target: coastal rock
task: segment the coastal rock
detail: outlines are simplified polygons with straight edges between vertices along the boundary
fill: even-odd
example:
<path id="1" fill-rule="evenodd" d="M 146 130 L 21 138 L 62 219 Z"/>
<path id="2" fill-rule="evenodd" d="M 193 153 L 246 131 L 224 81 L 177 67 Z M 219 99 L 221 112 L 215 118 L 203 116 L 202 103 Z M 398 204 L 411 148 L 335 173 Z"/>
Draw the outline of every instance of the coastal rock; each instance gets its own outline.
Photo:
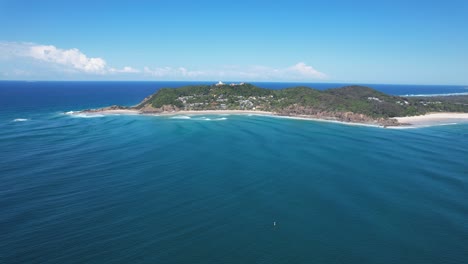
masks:
<path id="1" fill-rule="evenodd" d="M 140 108 L 140 112 L 144 114 L 145 114 L 155 113 L 176 112 L 181 110 L 177 107 L 173 105 L 163 105 L 162 107 L 158 108 L 153 107 L 151 104 L 147 104 Z"/>
<path id="2" fill-rule="evenodd" d="M 158 113 L 162 112 L 158 109 L 160 108 L 154 108 L 151 104 L 147 104 L 143 106 L 139 109 L 141 113 L 145 113 L 147 114 L 154 113 Z"/>
<path id="3" fill-rule="evenodd" d="M 319 109 L 315 108 L 306 107 L 297 104 L 281 109 L 278 113 L 279 115 L 292 116 L 300 116 L 310 118 L 314 118 L 328 120 L 338 121 L 342 122 L 359 123 L 378 125 L 385 126 L 397 126 L 401 125 L 396 119 L 388 118 L 375 118 L 359 113 L 335 111 L 323 111 Z"/>
<path id="4" fill-rule="evenodd" d="M 105 111 L 120 110 L 127 110 L 132 109 L 131 107 L 115 105 L 114 105 L 106 107 L 95 109 L 87 109 L 80 112 L 87 113 L 96 113 Z"/>

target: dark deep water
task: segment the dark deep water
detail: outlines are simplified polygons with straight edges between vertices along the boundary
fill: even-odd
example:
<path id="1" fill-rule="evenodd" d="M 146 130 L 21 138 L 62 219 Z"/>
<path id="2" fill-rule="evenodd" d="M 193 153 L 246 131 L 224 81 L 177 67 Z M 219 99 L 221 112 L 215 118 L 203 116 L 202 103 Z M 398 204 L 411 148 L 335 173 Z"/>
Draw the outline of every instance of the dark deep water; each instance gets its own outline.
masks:
<path id="1" fill-rule="evenodd" d="M 181 117 L 120 116 L 74 117 L 62 113 L 69 111 L 115 104 L 135 104 L 162 86 L 177 87 L 180 83 L 121 82 L 0 82 L 0 263 L 468 263 L 468 123 L 415 129 L 397 130 L 255 116 L 220 115 Z M 440 93 L 459 93 L 464 87 L 381 86 L 382 91 L 397 94 Z M 283 88 L 291 85 L 272 83 L 259 86 L 270 88 Z"/>

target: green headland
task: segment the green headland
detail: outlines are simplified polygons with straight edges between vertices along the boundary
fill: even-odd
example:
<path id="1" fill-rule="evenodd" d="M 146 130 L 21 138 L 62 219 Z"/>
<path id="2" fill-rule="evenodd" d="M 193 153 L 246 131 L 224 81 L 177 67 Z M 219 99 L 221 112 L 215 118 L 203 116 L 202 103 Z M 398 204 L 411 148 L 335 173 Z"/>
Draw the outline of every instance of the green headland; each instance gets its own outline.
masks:
<path id="1" fill-rule="evenodd" d="M 468 112 L 468 96 L 411 97 L 404 97 L 385 94 L 369 87 L 359 86 L 347 86 L 339 88 L 320 90 L 307 87 L 296 87 L 277 90 L 262 88 L 247 83 L 231 84 L 224 84 L 220 83 L 212 85 L 195 85 L 176 88 L 163 88 L 146 98 L 140 103 L 133 107 L 115 106 L 85 111 L 90 112 L 105 111 L 123 109 L 136 110 L 142 114 L 154 114 L 175 113 L 183 111 L 204 111 L 208 110 L 215 111 L 237 110 L 269 112 L 276 115 L 306 117 L 347 122 L 387 125 L 399 125 L 393 117 L 413 116 L 436 112 Z"/>

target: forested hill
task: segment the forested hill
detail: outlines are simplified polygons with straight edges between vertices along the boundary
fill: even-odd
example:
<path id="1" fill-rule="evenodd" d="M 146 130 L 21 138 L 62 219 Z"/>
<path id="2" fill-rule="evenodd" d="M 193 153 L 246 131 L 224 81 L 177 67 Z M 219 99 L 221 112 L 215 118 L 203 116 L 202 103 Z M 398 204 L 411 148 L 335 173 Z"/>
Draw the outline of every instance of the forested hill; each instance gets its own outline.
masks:
<path id="1" fill-rule="evenodd" d="M 368 87 L 358 86 L 353 86 L 324 90 L 319 90 L 307 87 L 296 87 L 278 90 L 274 90 L 257 87 L 251 84 L 242 84 L 202 85 L 188 86 L 177 88 L 165 88 L 161 89 L 141 102 L 136 108 L 143 112 L 156 112 L 186 110 L 258 110 L 274 112 L 278 114 L 291 115 L 334 116 L 341 120 L 343 114 L 358 114 L 373 118 L 387 118 L 392 117 L 424 114 L 428 112 L 468 112 L 468 97 L 461 97 L 456 100 L 437 97 L 420 98 L 412 97 L 403 97 L 388 95 Z"/>

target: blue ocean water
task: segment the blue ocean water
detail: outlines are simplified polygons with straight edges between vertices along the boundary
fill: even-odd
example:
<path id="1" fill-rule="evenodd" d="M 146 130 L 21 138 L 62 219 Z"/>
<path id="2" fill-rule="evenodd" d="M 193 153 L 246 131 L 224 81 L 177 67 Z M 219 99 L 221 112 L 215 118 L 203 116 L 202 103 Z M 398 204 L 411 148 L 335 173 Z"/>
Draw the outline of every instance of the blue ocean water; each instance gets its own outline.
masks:
<path id="1" fill-rule="evenodd" d="M 121 116 L 73 117 L 63 112 L 115 104 L 133 105 L 160 87 L 177 87 L 180 83 L 123 82 L 0 82 L 0 263 L 468 263 L 468 124 L 461 124 L 414 129 L 396 130 L 257 116 L 220 115 L 179 117 Z M 455 93 L 456 88 L 397 86 L 391 94 L 419 94 L 422 89 L 432 89 L 433 93 Z M 290 84 L 264 83 L 263 87 L 280 88 Z"/>

